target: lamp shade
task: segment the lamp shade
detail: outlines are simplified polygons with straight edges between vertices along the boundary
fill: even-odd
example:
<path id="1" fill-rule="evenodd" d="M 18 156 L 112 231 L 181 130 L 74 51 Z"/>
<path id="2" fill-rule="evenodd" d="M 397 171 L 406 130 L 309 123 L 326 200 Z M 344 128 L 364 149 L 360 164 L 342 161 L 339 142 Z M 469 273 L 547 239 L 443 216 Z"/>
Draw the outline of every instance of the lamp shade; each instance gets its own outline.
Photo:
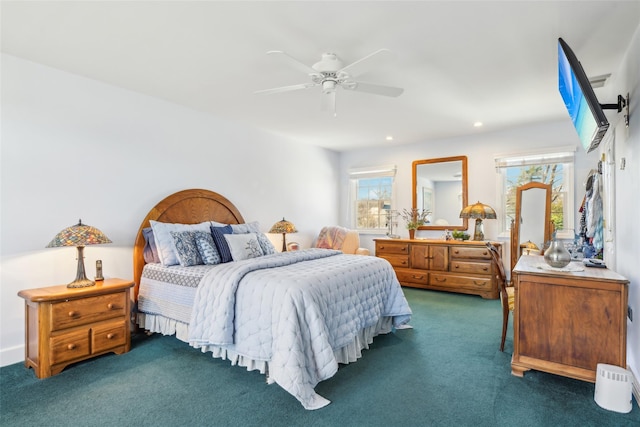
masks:
<path id="1" fill-rule="evenodd" d="M 270 233 L 293 233 L 297 232 L 297 230 L 294 225 L 294 224 L 288 221 L 283 218 L 281 221 L 279 221 L 272 226 L 269 232 Z"/>
<path id="2" fill-rule="evenodd" d="M 94 281 L 88 279 L 85 272 L 83 250 L 86 245 L 113 243 L 103 232 L 94 227 L 86 225 L 79 220 L 78 224 L 65 228 L 56 235 L 46 247 L 49 248 L 55 247 L 76 246 L 78 253 L 78 262 L 76 279 L 67 285 L 67 287 L 74 288 L 86 287 L 95 285 Z"/>
<path id="3" fill-rule="evenodd" d="M 283 235 L 283 241 L 282 252 L 287 252 L 286 239 L 286 233 L 296 233 L 297 231 L 294 225 L 283 217 L 283 219 L 274 224 L 269 231 L 269 233 L 277 233 Z"/>
<path id="4" fill-rule="evenodd" d="M 493 208 L 478 201 L 476 204 L 471 205 L 467 206 L 461 210 L 460 214 L 460 218 L 485 219 L 496 219 L 497 217 L 495 210 Z"/>
<path id="5" fill-rule="evenodd" d="M 81 223 L 80 219 L 78 224 L 66 228 L 59 232 L 47 246 L 47 248 L 69 246 L 84 246 L 96 244 L 101 244 L 112 243 L 112 241 L 101 231 L 94 227 L 87 225 Z"/>

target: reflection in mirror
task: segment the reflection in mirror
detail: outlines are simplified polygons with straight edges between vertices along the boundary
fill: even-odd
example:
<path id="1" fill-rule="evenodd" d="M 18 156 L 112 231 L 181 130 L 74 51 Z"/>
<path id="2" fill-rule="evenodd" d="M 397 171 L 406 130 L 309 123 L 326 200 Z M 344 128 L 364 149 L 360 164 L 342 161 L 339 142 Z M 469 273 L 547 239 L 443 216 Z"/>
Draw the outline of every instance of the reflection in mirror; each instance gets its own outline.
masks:
<path id="1" fill-rule="evenodd" d="M 516 188 L 516 221 L 513 222 L 511 233 L 511 269 L 513 270 L 519 258 L 523 253 L 523 249 L 534 244 L 538 249 L 542 250 L 544 246 L 551 238 L 550 233 L 551 189 L 551 185 L 537 182 L 531 182 Z"/>
<path id="2" fill-rule="evenodd" d="M 462 156 L 419 160 L 413 162 L 413 172 L 412 186 L 413 208 L 427 210 L 431 212 L 428 218 L 429 223 L 418 228 L 422 230 L 466 230 L 468 226 L 468 220 L 459 218 L 461 209 L 467 205 L 467 156 Z"/>

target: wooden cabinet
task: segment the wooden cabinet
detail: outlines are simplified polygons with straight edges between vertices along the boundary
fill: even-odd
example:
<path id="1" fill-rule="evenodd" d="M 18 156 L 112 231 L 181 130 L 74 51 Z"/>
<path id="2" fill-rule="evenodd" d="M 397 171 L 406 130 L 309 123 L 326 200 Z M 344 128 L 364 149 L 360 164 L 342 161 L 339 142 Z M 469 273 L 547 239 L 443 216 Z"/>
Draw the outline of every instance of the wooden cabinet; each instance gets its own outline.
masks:
<path id="1" fill-rule="evenodd" d="M 514 349 L 511 366 L 513 375 L 523 376 L 525 371 L 533 369 L 595 383 L 598 362 L 626 368 L 626 315 L 628 295 L 628 280 L 609 269 L 584 267 L 579 263 L 572 262 L 567 268 L 572 272 L 551 271 L 541 256 L 522 255 L 513 271 L 515 292 L 514 331 Z"/>
<path id="2" fill-rule="evenodd" d="M 45 378 L 59 373 L 68 365 L 91 357 L 110 352 L 120 354 L 130 350 L 130 292 L 133 282 L 119 279 L 108 279 L 91 287 L 79 288 L 68 288 L 64 285 L 19 291 L 18 295 L 25 299 L 25 367 L 32 367 L 38 378 Z"/>
<path id="3" fill-rule="evenodd" d="M 376 239 L 376 256 L 387 259 L 393 266 L 400 283 L 404 286 L 480 295 L 484 298 L 496 299 L 499 295 L 498 284 L 495 278 L 495 268 L 485 242 L 465 241 L 382 239 Z M 493 244 L 501 250 L 500 243 Z"/>

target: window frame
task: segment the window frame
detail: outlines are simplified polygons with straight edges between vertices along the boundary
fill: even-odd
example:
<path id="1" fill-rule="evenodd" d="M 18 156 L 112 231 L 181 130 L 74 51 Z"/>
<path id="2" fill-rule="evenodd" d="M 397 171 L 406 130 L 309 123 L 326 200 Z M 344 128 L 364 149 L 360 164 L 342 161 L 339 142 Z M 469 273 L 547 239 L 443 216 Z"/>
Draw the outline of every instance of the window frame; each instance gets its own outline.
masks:
<path id="1" fill-rule="evenodd" d="M 363 179 L 391 178 L 390 210 L 394 212 L 396 193 L 396 175 L 397 169 L 396 165 L 383 165 L 377 166 L 350 169 L 348 172 L 349 178 L 349 219 L 350 227 L 359 233 L 366 234 L 386 235 L 389 227 L 379 228 L 358 228 L 358 196 L 357 194 L 359 181 Z"/>
<path id="2" fill-rule="evenodd" d="M 505 239 L 510 238 L 510 224 L 507 219 L 507 211 L 506 207 L 508 190 L 507 168 L 543 165 L 548 165 L 558 163 L 563 165 L 563 190 L 560 194 L 563 200 L 563 228 L 557 230 L 556 237 L 560 239 L 568 239 L 573 240 L 575 236 L 575 221 L 576 217 L 575 204 L 575 174 L 575 146 L 567 146 L 550 149 L 544 149 L 533 152 L 514 153 L 495 157 L 496 177 L 496 185 L 500 209 L 498 216 L 500 227 L 499 237 Z"/>

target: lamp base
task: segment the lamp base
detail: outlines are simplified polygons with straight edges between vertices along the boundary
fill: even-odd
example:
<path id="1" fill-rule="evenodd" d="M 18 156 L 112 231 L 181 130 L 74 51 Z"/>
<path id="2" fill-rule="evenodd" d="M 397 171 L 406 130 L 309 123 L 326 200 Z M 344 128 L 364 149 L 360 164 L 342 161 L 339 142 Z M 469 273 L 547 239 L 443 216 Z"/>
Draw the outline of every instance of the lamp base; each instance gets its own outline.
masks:
<path id="1" fill-rule="evenodd" d="M 83 254 L 84 246 L 77 246 L 77 253 L 78 251 L 77 260 L 78 261 L 77 268 L 77 272 L 76 279 L 72 282 L 67 285 L 68 288 L 80 288 L 94 286 L 95 282 L 87 278 L 85 273 L 84 262 L 84 258 Z"/>
<path id="2" fill-rule="evenodd" d="M 478 218 L 476 220 L 474 234 L 474 240 L 477 241 L 484 241 L 484 239 L 483 224 L 482 219 Z"/>
<path id="3" fill-rule="evenodd" d="M 68 288 L 81 288 L 95 286 L 95 282 L 88 279 L 82 279 L 80 280 L 76 280 L 72 282 L 67 285 Z"/>

